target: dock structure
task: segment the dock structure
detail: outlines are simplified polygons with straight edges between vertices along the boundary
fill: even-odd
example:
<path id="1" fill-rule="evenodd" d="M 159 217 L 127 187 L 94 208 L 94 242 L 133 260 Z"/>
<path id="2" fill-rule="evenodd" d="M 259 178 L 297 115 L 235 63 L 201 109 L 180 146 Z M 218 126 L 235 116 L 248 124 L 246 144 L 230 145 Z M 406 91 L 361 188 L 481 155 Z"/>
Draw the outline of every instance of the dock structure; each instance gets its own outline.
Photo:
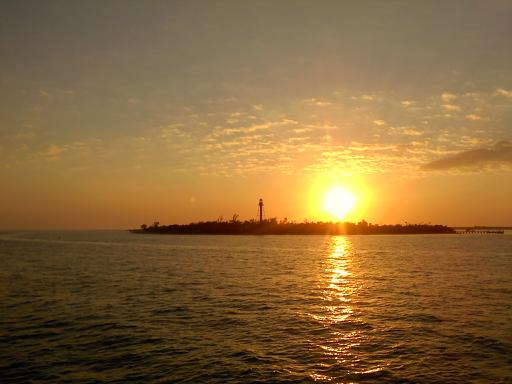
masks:
<path id="1" fill-rule="evenodd" d="M 474 229 L 466 229 L 464 230 L 455 232 L 458 234 L 504 234 L 504 230 L 492 230 Z"/>

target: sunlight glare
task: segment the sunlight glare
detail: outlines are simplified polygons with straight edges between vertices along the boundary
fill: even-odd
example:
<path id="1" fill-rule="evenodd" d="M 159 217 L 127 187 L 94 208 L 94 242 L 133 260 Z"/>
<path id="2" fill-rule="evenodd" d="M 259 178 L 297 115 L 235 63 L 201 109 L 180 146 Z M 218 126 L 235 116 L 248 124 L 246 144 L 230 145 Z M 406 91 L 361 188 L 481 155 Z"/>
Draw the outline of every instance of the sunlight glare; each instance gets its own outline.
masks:
<path id="1" fill-rule="evenodd" d="M 356 197 L 352 192 L 345 188 L 339 186 L 335 186 L 325 193 L 324 200 L 324 208 L 334 219 L 342 220 L 348 212 L 349 212 L 355 207 L 356 201 Z"/>

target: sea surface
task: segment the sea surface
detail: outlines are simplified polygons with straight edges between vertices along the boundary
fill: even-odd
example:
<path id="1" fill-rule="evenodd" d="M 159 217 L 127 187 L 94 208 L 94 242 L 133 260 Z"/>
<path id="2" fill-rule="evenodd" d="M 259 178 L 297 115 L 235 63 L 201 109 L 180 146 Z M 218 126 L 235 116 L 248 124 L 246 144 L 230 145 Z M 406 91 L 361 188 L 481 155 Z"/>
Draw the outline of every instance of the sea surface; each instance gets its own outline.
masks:
<path id="1" fill-rule="evenodd" d="M 117 231 L 8 232 L 0 233 L 0 383 L 57 382 L 259 383 L 512 383 L 512 235 L 258 236 L 207 236 L 145 235 Z"/>

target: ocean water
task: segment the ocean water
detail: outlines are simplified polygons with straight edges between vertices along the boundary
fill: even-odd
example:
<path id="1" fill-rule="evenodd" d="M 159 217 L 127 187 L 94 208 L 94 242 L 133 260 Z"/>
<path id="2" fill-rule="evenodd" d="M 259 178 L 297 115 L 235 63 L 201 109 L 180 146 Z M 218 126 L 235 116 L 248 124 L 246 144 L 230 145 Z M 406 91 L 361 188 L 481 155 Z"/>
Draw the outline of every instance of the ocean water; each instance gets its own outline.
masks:
<path id="1" fill-rule="evenodd" d="M 121 231 L 71 232 L 17 232 L 0 234 L 0 382 L 136 382 L 197 383 L 512 383 L 512 235 L 298 236 L 197 236 L 139 235 Z"/>

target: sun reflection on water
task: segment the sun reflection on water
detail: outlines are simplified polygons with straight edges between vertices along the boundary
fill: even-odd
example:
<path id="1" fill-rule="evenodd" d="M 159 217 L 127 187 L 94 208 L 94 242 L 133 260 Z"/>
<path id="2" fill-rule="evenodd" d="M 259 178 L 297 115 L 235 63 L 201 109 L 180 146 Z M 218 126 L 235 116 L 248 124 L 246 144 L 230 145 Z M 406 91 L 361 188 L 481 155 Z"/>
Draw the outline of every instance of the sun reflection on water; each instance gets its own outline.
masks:
<path id="1" fill-rule="evenodd" d="M 357 321 L 353 303 L 357 292 L 356 276 L 353 267 L 353 251 L 351 242 L 347 237 L 338 236 L 329 238 L 330 243 L 328 251 L 323 260 L 324 266 L 320 277 L 321 305 L 315 314 L 310 314 L 312 318 L 324 327 L 327 332 L 314 344 L 324 352 L 327 368 L 332 367 L 334 360 L 336 365 L 340 365 L 350 369 L 355 369 L 359 362 L 358 354 L 354 352 L 364 338 L 361 329 L 354 328 Z M 329 381 L 334 378 L 328 376 L 320 378 L 327 373 L 320 369 L 310 374 L 314 381 Z"/>
<path id="2" fill-rule="evenodd" d="M 327 288 L 323 291 L 323 299 L 330 303 L 324 307 L 328 311 L 323 320 L 326 323 L 338 323 L 346 320 L 352 315 L 351 298 L 354 289 L 351 279 L 351 254 L 350 243 L 346 237 L 333 237 L 329 254 L 326 261 L 326 268 Z"/>
<path id="3" fill-rule="evenodd" d="M 330 326 L 347 320 L 353 313 L 351 302 L 355 289 L 352 279 L 351 264 L 351 245 L 349 241 L 346 237 L 337 236 L 330 238 L 329 250 L 326 258 L 324 261 L 324 270 L 320 278 L 321 295 L 321 299 L 324 303 L 314 314 L 310 312 L 310 316 L 325 326 Z"/>

